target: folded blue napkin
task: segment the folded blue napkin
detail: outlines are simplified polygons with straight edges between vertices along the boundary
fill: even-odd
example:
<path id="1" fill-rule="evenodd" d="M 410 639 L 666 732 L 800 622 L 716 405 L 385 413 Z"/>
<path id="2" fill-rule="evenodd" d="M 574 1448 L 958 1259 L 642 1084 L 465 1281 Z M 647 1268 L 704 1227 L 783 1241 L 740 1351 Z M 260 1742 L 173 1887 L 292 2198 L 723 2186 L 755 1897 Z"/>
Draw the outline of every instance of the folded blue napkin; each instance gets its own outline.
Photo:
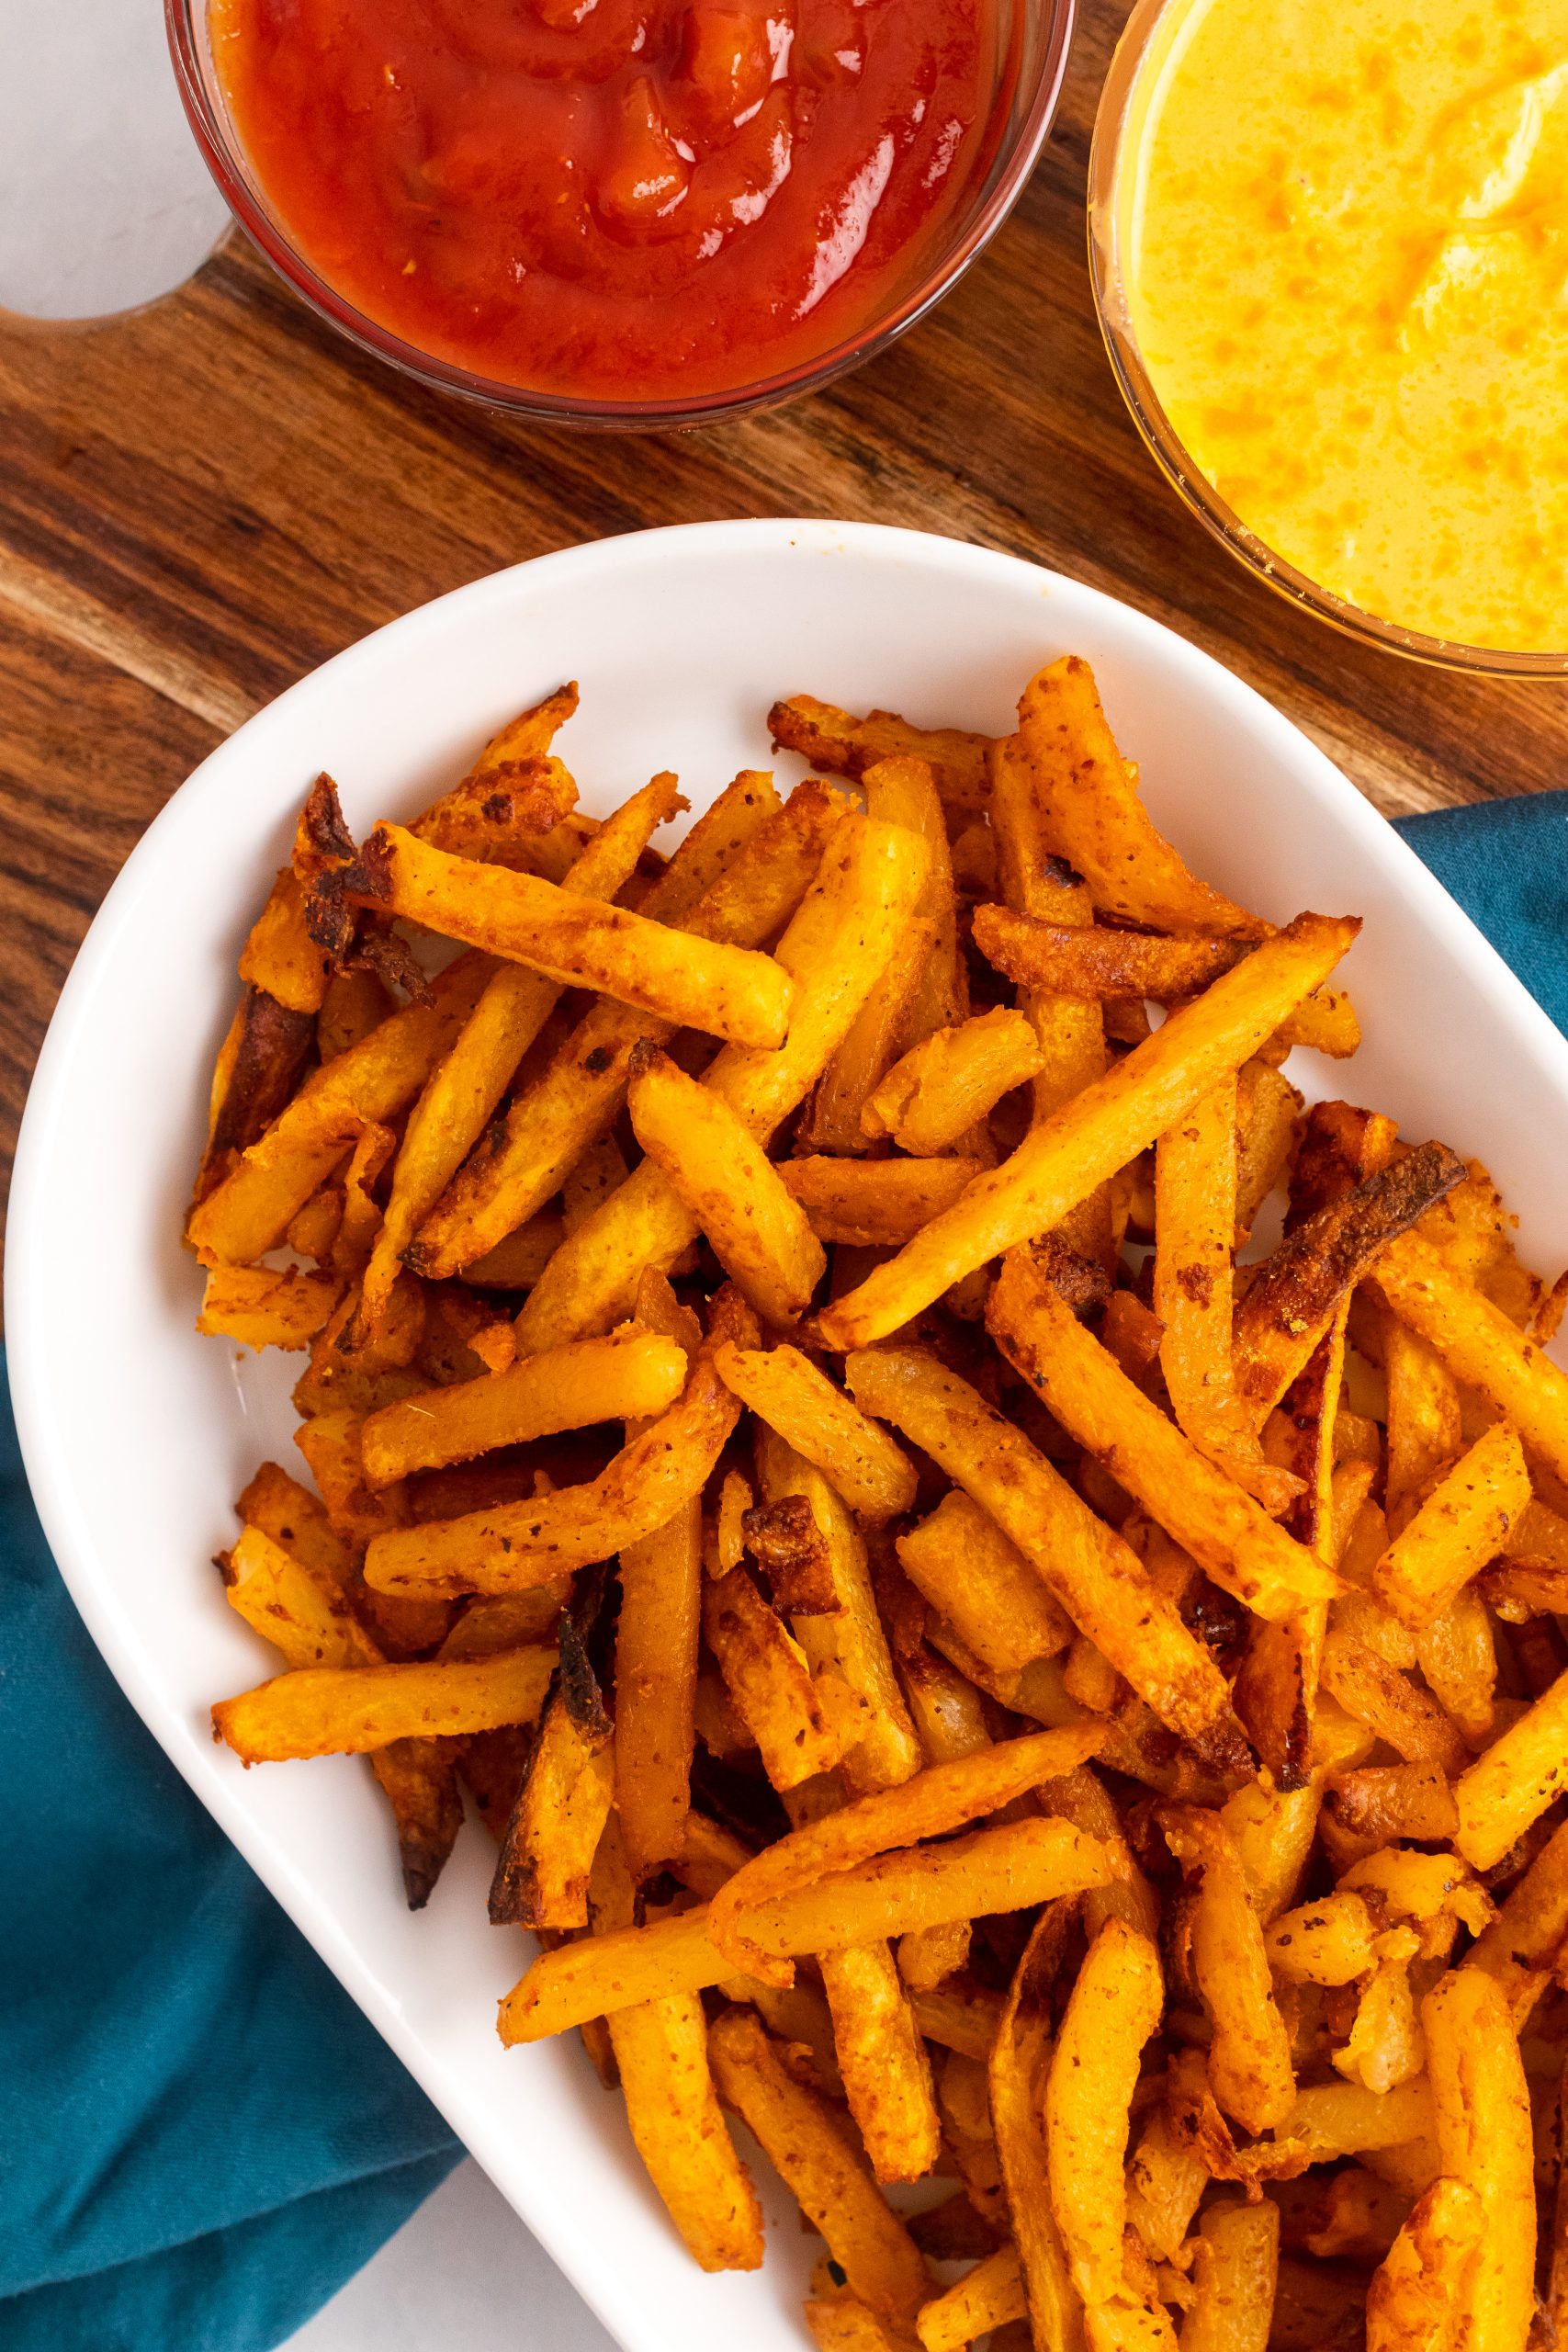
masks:
<path id="1" fill-rule="evenodd" d="M 21 1471 L 6 1395 L 0 1395 L 0 1819 L 5 1825 L 5 1899 L 0 1902 L 0 2342 L 14 2352 L 261 2352 L 282 2341 L 362 2265 L 458 2160 L 452 2134 L 178 1778 L 98 1660 L 48 1555 Z M 1400 830 L 1568 1032 L 1568 791 L 1401 821 Z"/>

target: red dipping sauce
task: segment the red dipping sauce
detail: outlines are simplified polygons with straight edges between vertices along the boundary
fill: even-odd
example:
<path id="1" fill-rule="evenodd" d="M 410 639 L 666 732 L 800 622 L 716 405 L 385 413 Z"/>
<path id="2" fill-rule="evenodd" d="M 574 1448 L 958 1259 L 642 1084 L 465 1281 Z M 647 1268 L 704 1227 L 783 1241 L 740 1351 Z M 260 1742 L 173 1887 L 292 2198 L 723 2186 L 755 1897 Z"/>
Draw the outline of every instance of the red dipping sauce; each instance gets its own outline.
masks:
<path id="1" fill-rule="evenodd" d="M 591 401 L 690 400 L 784 375 L 852 340 L 897 307 L 992 155 L 1014 0 L 210 0 L 211 54 L 234 130 L 276 222 L 324 283 L 371 320 L 430 357 L 508 386 Z"/>

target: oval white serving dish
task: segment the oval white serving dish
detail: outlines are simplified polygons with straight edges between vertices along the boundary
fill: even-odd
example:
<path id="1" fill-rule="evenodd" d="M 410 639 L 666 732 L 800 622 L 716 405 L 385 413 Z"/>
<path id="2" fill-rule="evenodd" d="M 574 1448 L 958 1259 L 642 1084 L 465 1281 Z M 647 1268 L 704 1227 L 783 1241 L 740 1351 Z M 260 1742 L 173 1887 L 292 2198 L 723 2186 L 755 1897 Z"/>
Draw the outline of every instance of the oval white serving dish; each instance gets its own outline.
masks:
<path id="1" fill-rule="evenodd" d="M 1551 1275 L 1568 1259 L 1568 1045 L 1465 916 L 1330 762 L 1255 693 L 1169 630 L 1095 592 L 998 553 L 875 526 L 767 521 L 706 525 L 625 537 L 546 557 L 458 591 L 378 632 L 288 691 L 205 761 L 151 828 L 107 897 L 64 989 L 35 1078 L 18 1148 L 7 1258 L 11 1374 L 25 1457 L 46 1532 L 81 1613 L 122 1687 L 180 1770 L 627 2352 L 800 2352 L 799 2301 L 814 2248 L 776 2182 L 761 2180 L 772 2229 L 764 2273 L 707 2279 L 690 2264 L 639 2169 L 615 2100 L 600 2089 L 576 2041 L 502 2052 L 493 2007 L 526 1959 L 525 1939 L 486 1924 L 489 1843 L 470 1826 L 424 1914 L 403 1909 L 389 1820 L 358 1758 L 243 1770 L 209 1739 L 209 1704 L 270 1672 L 272 1657 L 222 1603 L 209 1559 L 233 1535 L 232 1498 L 263 1457 L 298 1467 L 288 1395 L 299 1365 L 196 1336 L 200 1275 L 178 1241 L 214 1054 L 233 1006 L 235 957 L 314 775 L 332 772 L 355 831 L 428 800 L 504 718 L 570 676 L 581 681 L 582 707 L 559 744 L 594 811 L 671 765 L 697 808 L 742 764 L 766 764 L 769 703 L 795 692 L 999 732 L 1031 672 L 1067 650 L 1088 656 L 1155 817 L 1201 875 L 1276 921 L 1303 908 L 1362 913 L 1367 926 L 1345 968 L 1368 1033 L 1355 1062 L 1292 1069 L 1311 1093 L 1345 1093 L 1487 1160 L 1519 1224 L 1526 1259 Z"/>

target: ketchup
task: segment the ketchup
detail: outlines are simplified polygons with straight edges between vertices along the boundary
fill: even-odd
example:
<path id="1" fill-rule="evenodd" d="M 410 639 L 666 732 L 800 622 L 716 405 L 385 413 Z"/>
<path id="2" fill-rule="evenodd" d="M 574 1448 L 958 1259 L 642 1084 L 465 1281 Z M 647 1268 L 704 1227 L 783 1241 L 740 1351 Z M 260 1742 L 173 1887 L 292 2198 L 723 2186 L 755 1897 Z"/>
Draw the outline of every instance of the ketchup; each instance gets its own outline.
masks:
<path id="1" fill-rule="evenodd" d="M 989 162 L 1012 0 L 210 0 L 213 56 L 236 133 L 279 225 L 321 278 L 368 317 L 430 356 L 510 386 L 608 401 L 684 398 L 742 387 L 808 362 L 870 327 L 911 287 L 943 223 Z"/>

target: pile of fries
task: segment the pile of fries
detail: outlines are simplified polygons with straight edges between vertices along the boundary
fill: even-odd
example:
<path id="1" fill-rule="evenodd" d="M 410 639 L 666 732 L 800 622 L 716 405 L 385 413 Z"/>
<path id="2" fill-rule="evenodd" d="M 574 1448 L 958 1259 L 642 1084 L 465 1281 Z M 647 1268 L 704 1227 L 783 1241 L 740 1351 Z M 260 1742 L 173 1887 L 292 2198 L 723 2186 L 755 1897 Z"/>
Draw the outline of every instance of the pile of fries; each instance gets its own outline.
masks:
<path id="1" fill-rule="evenodd" d="M 1343 1099 L 1307 1107 L 1280 1068 L 1292 1045 L 1352 1055 L 1358 1014 L 1331 980 L 1358 922 L 1304 912 L 1277 930 L 1196 878 L 1150 823 L 1080 659 L 1035 676 L 1005 740 L 782 702 L 773 737 L 838 784 L 742 773 L 665 858 L 652 837 L 686 806 L 664 774 L 596 824 L 555 748 L 574 688 L 522 715 L 423 817 L 353 840 L 323 776 L 244 951 L 187 1238 L 208 1272 L 202 1330 L 307 1353 L 296 1439 L 317 1491 L 267 1463 L 243 1494 L 224 1589 L 283 1668 L 212 1715 L 244 1763 L 366 1752 L 393 1812 L 409 1902 L 424 1903 L 471 1804 L 499 1843 L 490 1916 L 540 1943 L 499 2015 L 509 2045 L 579 2029 L 686 2245 L 708 2270 L 759 2264 L 761 2215 L 728 2119 L 745 2124 L 825 2243 L 806 2318 L 834 2352 L 1100 2349 L 1523 2352 L 1568 2319 L 1568 2190 L 1559 2191 L 1568 2029 L 1568 1380 L 1545 1353 L 1565 1298 L 1522 1268 L 1485 1170 Z"/>

